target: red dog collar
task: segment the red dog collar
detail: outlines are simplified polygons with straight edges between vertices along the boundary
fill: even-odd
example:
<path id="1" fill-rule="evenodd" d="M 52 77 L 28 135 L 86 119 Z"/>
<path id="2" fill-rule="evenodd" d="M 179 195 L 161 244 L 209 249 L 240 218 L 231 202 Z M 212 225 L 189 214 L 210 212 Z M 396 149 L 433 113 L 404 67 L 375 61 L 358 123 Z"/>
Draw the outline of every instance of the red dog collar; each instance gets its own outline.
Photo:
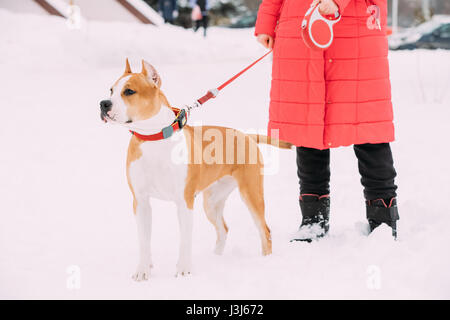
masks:
<path id="1" fill-rule="evenodd" d="M 341 17 L 340 13 L 338 12 L 334 15 L 323 16 L 319 11 L 319 3 L 313 7 L 310 7 L 306 13 L 301 25 L 302 31 L 302 36 L 305 43 L 309 48 L 316 50 L 324 50 L 328 48 L 331 44 L 333 40 L 333 25 L 339 21 L 340 21 Z"/>
<path id="2" fill-rule="evenodd" d="M 187 121 L 186 111 L 183 109 L 172 108 L 172 110 L 177 118 L 174 121 L 171 125 L 164 128 L 159 132 L 155 134 L 149 135 L 143 135 L 131 130 L 130 131 L 133 135 L 142 140 L 147 141 L 156 141 L 166 139 L 172 136 L 174 132 L 181 130 L 185 126 Z"/>

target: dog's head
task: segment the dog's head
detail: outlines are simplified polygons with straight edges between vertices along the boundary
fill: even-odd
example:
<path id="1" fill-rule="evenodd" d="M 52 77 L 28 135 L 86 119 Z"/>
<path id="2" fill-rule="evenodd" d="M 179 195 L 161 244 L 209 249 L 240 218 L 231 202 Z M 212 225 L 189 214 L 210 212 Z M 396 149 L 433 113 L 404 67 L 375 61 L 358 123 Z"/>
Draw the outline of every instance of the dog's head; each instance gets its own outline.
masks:
<path id="1" fill-rule="evenodd" d="M 161 79 L 155 68 L 149 63 L 142 61 L 142 71 L 139 73 L 133 73 L 127 58 L 125 72 L 114 84 L 111 88 L 110 99 L 101 101 L 100 103 L 101 119 L 106 122 L 112 122 L 120 124 L 131 124 L 135 122 L 149 119 L 158 114 L 163 104 L 167 105 L 167 101 L 162 93 L 160 89 L 161 85 Z"/>

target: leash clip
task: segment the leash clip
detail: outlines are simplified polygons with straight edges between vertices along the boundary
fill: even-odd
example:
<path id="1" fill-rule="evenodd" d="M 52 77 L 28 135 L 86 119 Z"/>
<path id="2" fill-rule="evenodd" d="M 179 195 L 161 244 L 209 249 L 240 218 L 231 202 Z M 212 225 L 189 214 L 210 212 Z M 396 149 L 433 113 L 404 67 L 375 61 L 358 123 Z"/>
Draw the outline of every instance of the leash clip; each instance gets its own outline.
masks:
<path id="1" fill-rule="evenodd" d="M 197 101 L 196 101 L 191 105 L 185 105 L 185 109 L 187 112 L 188 116 L 190 116 L 190 113 L 192 109 L 198 108 L 202 105 Z"/>

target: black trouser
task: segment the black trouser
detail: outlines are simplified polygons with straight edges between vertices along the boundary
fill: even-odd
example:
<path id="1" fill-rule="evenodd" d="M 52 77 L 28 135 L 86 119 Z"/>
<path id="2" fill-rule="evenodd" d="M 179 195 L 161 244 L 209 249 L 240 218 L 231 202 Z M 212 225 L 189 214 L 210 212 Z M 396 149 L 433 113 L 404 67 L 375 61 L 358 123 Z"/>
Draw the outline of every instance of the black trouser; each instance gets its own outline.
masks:
<path id="1" fill-rule="evenodd" d="M 382 143 L 380 144 L 368 144 L 354 145 L 354 149 L 358 162 L 359 171 L 361 175 L 361 182 L 364 188 L 364 195 L 366 200 L 385 199 L 389 199 L 396 196 L 396 191 L 397 187 L 394 182 L 396 176 L 396 172 L 393 165 L 393 161 L 391 149 L 389 143 Z M 297 161 L 298 175 L 300 182 L 300 194 L 312 194 L 325 195 L 330 193 L 330 149 L 321 150 L 303 147 L 297 147 Z"/>

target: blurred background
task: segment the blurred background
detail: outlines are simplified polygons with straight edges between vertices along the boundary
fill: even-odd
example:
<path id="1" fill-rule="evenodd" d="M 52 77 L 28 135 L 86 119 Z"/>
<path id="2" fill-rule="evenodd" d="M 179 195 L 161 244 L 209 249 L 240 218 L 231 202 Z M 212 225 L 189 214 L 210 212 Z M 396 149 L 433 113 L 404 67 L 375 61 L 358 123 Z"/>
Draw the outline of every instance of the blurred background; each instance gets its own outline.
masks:
<path id="1" fill-rule="evenodd" d="M 67 17 L 73 20 L 81 20 L 81 16 L 88 20 L 135 22 L 158 25 L 165 23 L 196 30 L 204 27 L 203 35 L 207 36 L 206 29 L 210 26 L 216 26 L 230 28 L 254 28 L 257 12 L 261 0 L 94 0 L 0 0 L 0 7 L 18 13 L 33 13 L 48 14 Z M 388 0 L 388 22 L 392 34 L 389 40 L 391 49 L 437 48 L 450 49 L 450 0 Z"/>
<path id="2" fill-rule="evenodd" d="M 389 18 L 388 23 L 393 24 L 392 14 L 397 7 L 398 21 L 398 27 L 403 28 L 412 27 L 431 19 L 433 15 L 450 14 L 450 1 L 442 0 L 388 0 L 389 12 Z M 256 20 L 257 11 L 261 0 L 210 0 L 211 6 L 210 14 L 213 25 L 217 25 L 239 27 L 253 27 Z M 174 24 L 180 25 L 186 27 L 190 27 L 190 14 L 192 9 L 189 0 L 177 0 L 179 15 L 174 21 Z M 161 3 L 170 2 L 170 0 L 144 0 L 156 10 L 160 10 Z"/>

